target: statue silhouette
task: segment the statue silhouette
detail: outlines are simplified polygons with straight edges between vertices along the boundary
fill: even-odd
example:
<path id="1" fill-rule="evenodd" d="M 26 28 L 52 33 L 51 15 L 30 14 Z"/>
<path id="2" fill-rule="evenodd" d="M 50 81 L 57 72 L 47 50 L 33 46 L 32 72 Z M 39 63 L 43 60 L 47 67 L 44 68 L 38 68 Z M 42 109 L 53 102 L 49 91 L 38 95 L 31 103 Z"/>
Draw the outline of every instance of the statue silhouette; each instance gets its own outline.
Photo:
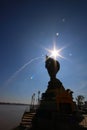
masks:
<path id="1" fill-rule="evenodd" d="M 52 80 L 56 78 L 56 75 L 60 68 L 60 66 L 59 62 L 52 58 L 47 56 L 46 54 L 45 68 L 46 67 L 49 75 L 51 79 Z"/>

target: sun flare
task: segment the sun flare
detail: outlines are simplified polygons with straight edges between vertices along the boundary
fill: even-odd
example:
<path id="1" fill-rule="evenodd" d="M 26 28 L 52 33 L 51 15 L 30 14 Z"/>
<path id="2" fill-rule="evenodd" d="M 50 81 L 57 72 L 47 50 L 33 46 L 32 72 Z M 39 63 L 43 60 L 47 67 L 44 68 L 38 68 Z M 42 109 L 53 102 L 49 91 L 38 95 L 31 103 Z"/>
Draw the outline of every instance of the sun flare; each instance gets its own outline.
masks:
<path id="1" fill-rule="evenodd" d="M 57 59 L 57 57 L 64 58 L 60 53 L 64 48 L 56 49 L 55 45 L 53 48 L 53 50 L 47 49 L 46 47 L 46 50 L 50 53 L 49 57 L 54 57 L 52 58 Z"/>
<path id="2" fill-rule="evenodd" d="M 51 56 L 55 58 L 56 59 L 58 55 L 59 55 L 57 50 L 54 48 L 55 49 L 51 50 Z"/>

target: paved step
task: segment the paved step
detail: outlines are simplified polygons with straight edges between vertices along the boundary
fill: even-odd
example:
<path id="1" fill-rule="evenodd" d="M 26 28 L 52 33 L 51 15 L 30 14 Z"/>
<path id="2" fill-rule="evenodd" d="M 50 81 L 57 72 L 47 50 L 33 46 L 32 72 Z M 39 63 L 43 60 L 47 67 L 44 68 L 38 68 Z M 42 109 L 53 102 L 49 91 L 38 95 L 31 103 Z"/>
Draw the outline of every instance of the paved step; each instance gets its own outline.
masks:
<path id="1" fill-rule="evenodd" d="M 32 119 L 23 118 L 22 121 L 32 121 Z"/>
<path id="2" fill-rule="evenodd" d="M 27 128 L 31 128 L 32 124 L 32 120 L 35 114 L 35 112 L 25 112 L 23 115 L 20 125 L 21 126 Z"/>

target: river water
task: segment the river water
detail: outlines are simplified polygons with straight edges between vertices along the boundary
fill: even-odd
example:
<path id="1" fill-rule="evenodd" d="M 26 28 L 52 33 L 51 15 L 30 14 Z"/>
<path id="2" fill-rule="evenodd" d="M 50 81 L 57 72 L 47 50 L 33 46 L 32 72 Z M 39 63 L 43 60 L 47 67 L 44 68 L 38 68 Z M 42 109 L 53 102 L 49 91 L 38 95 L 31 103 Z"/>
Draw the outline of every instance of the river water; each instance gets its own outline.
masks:
<path id="1" fill-rule="evenodd" d="M 11 130 L 19 125 L 23 114 L 26 109 L 28 109 L 29 106 L 23 105 L 0 105 L 0 130 Z"/>

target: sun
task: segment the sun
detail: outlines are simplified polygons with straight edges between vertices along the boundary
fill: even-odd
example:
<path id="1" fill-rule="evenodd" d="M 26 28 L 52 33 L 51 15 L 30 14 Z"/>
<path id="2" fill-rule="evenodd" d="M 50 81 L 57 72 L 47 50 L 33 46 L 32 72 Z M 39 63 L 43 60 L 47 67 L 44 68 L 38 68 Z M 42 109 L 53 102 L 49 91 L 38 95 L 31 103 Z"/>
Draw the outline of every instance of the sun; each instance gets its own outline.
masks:
<path id="1" fill-rule="evenodd" d="M 54 57 L 56 59 L 59 54 L 57 49 L 56 51 L 56 48 L 54 46 L 53 50 L 50 50 L 51 54 L 51 57 Z"/>
<path id="2" fill-rule="evenodd" d="M 53 48 L 53 50 L 47 49 L 46 47 L 46 50 L 50 53 L 49 57 L 54 57 L 52 58 L 57 59 L 57 57 L 64 58 L 60 53 L 64 48 L 56 49 L 55 45 Z"/>

